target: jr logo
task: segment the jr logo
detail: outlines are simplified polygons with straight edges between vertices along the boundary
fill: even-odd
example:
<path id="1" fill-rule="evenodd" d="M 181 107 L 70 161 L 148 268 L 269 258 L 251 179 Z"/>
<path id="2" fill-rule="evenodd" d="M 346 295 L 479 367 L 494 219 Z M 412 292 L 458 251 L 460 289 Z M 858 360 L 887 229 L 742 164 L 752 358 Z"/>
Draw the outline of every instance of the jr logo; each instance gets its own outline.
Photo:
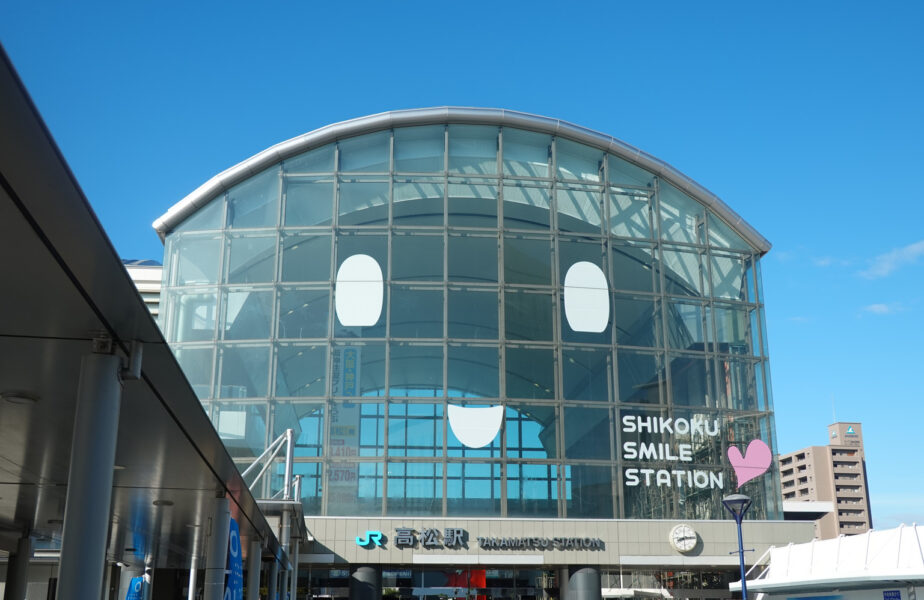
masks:
<path id="1" fill-rule="evenodd" d="M 383 547 L 383 534 L 379 531 L 371 531 L 367 530 L 365 534 L 366 538 L 362 538 L 358 536 L 355 538 L 357 545 L 362 547 L 373 546 Z"/>

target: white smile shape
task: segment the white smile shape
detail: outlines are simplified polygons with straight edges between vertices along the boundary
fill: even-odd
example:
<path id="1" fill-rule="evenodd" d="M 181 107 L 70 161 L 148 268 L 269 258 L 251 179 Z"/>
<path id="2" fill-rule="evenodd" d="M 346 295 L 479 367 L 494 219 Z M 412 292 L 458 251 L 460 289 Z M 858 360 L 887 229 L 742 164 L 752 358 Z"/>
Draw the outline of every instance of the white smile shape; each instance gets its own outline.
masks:
<path id="1" fill-rule="evenodd" d="M 374 258 L 364 254 L 355 254 L 344 260 L 338 270 L 335 285 L 335 311 L 342 325 L 347 326 L 373 326 L 378 321 L 382 311 L 384 291 L 382 270 Z"/>
<path id="2" fill-rule="evenodd" d="M 448 409 L 449 424 L 454 435 L 468 448 L 481 448 L 491 443 L 497 435 L 501 427 L 503 415 L 503 406 L 479 407 L 465 407 L 449 404 Z"/>
<path id="3" fill-rule="evenodd" d="M 566 318 L 569 325 L 574 331 L 579 332 L 599 333 L 604 331 L 609 319 L 609 294 L 607 282 L 604 274 L 598 266 L 590 262 L 582 261 L 573 264 L 567 271 L 564 281 L 564 309 Z"/>

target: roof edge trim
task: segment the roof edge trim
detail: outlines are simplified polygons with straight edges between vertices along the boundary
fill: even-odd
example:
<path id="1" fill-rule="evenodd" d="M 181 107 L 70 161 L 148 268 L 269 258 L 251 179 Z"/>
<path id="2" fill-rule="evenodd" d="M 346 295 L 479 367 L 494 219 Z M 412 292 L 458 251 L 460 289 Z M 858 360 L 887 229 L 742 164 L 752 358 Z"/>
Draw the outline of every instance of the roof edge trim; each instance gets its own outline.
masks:
<path id="1" fill-rule="evenodd" d="M 216 196 L 242 181 L 283 160 L 311 149 L 339 139 L 397 127 L 438 124 L 472 124 L 510 126 L 559 136 L 612 153 L 661 177 L 709 207 L 747 241 L 764 254 L 771 248 L 771 243 L 717 196 L 667 163 L 619 139 L 562 120 L 505 109 L 445 106 L 440 107 L 400 110 L 380 113 L 331 124 L 274 145 L 214 176 L 170 208 L 152 224 L 162 240 L 173 229 Z"/>

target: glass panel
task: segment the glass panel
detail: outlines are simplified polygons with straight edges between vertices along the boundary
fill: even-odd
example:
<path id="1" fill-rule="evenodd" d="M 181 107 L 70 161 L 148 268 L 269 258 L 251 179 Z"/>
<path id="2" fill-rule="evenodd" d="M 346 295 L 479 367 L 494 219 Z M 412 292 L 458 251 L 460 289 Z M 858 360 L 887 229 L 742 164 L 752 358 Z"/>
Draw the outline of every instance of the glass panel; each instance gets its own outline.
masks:
<path id="1" fill-rule="evenodd" d="M 501 484 L 501 464 L 467 461 L 463 463 L 447 463 L 447 515 L 452 516 L 500 516 Z"/>
<path id="2" fill-rule="evenodd" d="M 325 396 L 326 392 L 327 354 L 327 349 L 326 345 L 281 345 L 277 351 L 276 384 L 276 396 L 281 397 L 298 397 Z"/>
<path id="3" fill-rule="evenodd" d="M 529 229 L 548 230 L 550 225 L 551 195 L 550 189 L 546 187 L 531 187 L 508 184 L 503 186 L 503 211 L 504 217 L 503 224 L 505 228 L 514 229 Z"/>
<path id="4" fill-rule="evenodd" d="M 732 354 L 759 354 L 756 338 L 756 310 L 732 305 L 716 304 L 714 308 L 717 342 L 717 351 Z"/>
<path id="5" fill-rule="evenodd" d="M 334 194 L 335 185 L 332 179 L 321 180 L 297 179 L 289 178 L 286 185 L 285 218 L 284 222 L 286 227 L 305 226 L 330 225 L 332 221 Z"/>
<path id="6" fill-rule="evenodd" d="M 637 166 L 611 154 L 607 155 L 608 163 L 608 180 L 610 183 L 643 187 L 652 187 L 654 178 L 652 174 Z"/>
<path id="7" fill-rule="evenodd" d="M 403 226 L 425 226 L 429 225 L 440 226 L 444 223 L 443 212 L 444 187 L 441 178 L 439 182 L 404 179 L 396 179 L 394 185 L 394 200 L 393 215 L 394 225 Z"/>
<path id="8" fill-rule="evenodd" d="M 320 281 L 327 282 L 331 280 L 331 236 L 327 235 L 312 236 L 292 235 L 283 236 L 282 259 L 282 281 L 292 282 L 311 281 Z"/>
<path id="9" fill-rule="evenodd" d="M 267 417 L 267 402 L 213 402 L 211 420 L 225 447 L 233 458 L 256 457 L 263 451 L 266 441 Z"/>
<path id="10" fill-rule="evenodd" d="M 443 348 L 439 346 L 427 346 L 400 344 L 391 344 L 390 349 L 390 369 L 389 390 L 390 396 L 401 397 L 443 397 Z"/>
<path id="11" fill-rule="evenodd" d="M 283 162 L 285 173 L 333 173 L 334 169 L 334 144 L 328 144 L 319 148 L 312 150 L 291 158 Z"/>
<path id="12" fill-rule="evenodd" d="M 278 209 L 281 186 L 281 170 L 279 166 L 275 166 L 257 175 L 234 187 L 228 193 L 228 227 L 233 228 L 275 227 L 278 222 Z"/>
<path id="13" fill-rule="evenodd" d="M 331 396 L 353 398 L 363 396 L 369 396 L 380 397 L 385 395 L 385 348 L 383 343 L 368 343 L 364 344 L 343 345 L 337 344 L 333 347 L 331 357 Z"/>
<path id="14" fill-rule="evenodd" d="M 615 236 L 648 239 L 652 237 L 649 198 L 648 194 L 626 189 L 611 188 L 608 195 L 609 199 L 610 223 L 610 233 Z"/>
<path id="15" fill-rule="evenodd" d="M 273 291 L 247 291 L 227 291 L 224 295 L 224 318 L 223 335 L 225 340 L 267 339 L 271 337 L 272 312 L 273 308 Z"/>
<path id="16" fill-rule="evenodd" d="M 399 128 L 394 130 L 395 171 L 402 172 L 442 172 L 444 168 L 445 129 L 443 125 Z"/>
<path id="17" fill-rule="evenodd" d="M 228 283 L 251 283 L 272 282 L 275 277 L 276 236 L 252 236 L 240 237 L 236 236 L 230 238 Z"/>
<path id="18" fill-rule="evenodd" d="M 346 172 L 389 172 L 389 155 L 390 135 L 388 131 L 374 133 L 338 141 L 340 156 L 340 170 Z"/>
<path id="19" fill-rule="evenodd" d="M 551 154 L 551 136 L 544 134 L 508 128 L 504 127 L 502 131 L 503 139 L 503 158 L 504 174 L 508 175 L 528 177 L 549 177 L 549 161 Z"/>
<path id="20" fill-rule="evenodd" d="M 225 196 L 221 194 L 203 207 L 198 209 L 178 226 L 175 227 L 171 235 L 188 232 L 217 230 L 222 229 L 224 217 L 224 200 Z"/>
<path id="21" fill-rule="evenodd" d="M 219 398 L 246 398 L 267 396 L 269 373 L 269 346 L 261 345 L 259 346 L 224 346 L 221 351 L 221 374 L 219 394 Z"/>
<path id="22" fill-rule="evenodd" d="M 669 301 L 667 305 L 667 344 L 669 348 L 682 349 L 694 351 L 703 351 L 712 350 L 711 342 L 712 334 L 710 322 L 710 307 L 699 304 Z"/>
<path id="23" fill-rule="evenodd" d="M 205 399 L 211 397 L 211 391 L 213 367 L 214 348 L 210 346 L 205 348 L 191 347 L 182 347 L 175 350 L 176 358 L 183 372 L 199 399 Z"/>
<path id="24" fill-rule="evenodd" d="M 602 214 L 602 192 L 593 190 L 557 188 L 556 195 L 558 218 L 558 228 L 561 231 L 583 232 L 601 234 Z"/>
<path id="25" fill-rule="evenodd" d="M 745 276 L 745 266 L 742 257 L 712 254 L 712 281 L 713 293 L 714 297 L 742 300 L 747 300 L 747 280 Z"/>
<path id="26" fill-rule="evenodd" d="M 557 178 L 564 180 L 575 180 L 597 182 L 601 180 L 604 154 L 601 150 L 558 137 L 556 144 Z"/>
<path id="27" fill-rule="evenodd" d="M 392 237 L 392 280 L 443 281 L 443 236 L 409 235 L 396 233 Z"/>
<path id="28" fill-rule="evenodd" d="M 505 411 L 506 417 L 506 428 L 505 426 L 507 456 L 513 458 L 553 459 L 558 457 L 557 446 L 557 429 L 559 422 L 556 405 L 508 405 Z"/>
<path id="29" fill-rule="evenodd" d="M 616 330 L 616 343 L 622 346 L 661 347 L 661 337 L 659 333 L 661 329 L 660 314 L 656 309 L 656 303 L 652 297 L 640 296 L 629 296 L 621 294 L 614 294 L 613 299 L 614 307 L 613 311 Z"/>
<path id="30" fill-rule="evenodd" d="M 385 405 L 381 403 L 367 404 L 359 404 L 361 422 L 359 439 L 360 443 L 360 456 L 384 456 L 385 432 Z"/>
<path id="31" fill-rule="evenodd" d="M 714 368 L 712 360 L 708 358 L 683 355 L 669 355 L 673 404 L 683 406 L 714 407 L 716 399 L 713 380 L 714 374 Z"/>
<path id="32" fill-rule="evenodd" d="M 287 410 L 281 411 L 278 403 L 274 415 L 274 438 L 283 434 L 287 428 L 295 429 L 295 437 L 294 452 L 296 459 L 306 457 L 321 457 L 323 450 L 323 438 L 325 429 L 324 418 L 324 404 L 316 402 L 284 402 Z M 272 489 L 280 489 L 284 483 L 280 477 L 279 486 Z"/>
<path id="33" fill-rule="evenodd" d="M 662 248 L 662 256 L 666 293 L 677 295 L 696 296 L 704 296 L 704 280 L 706 276 L 699 251 L 695 250 L 673 250 L 666 248 Z"/>
<path id="34" fill-rule="evenodd" d="M 448 193 L 448 222 L 449 226 L 468 227 L 482 227 L 497 228 L 497 208 L 498 186 L 481 183 L 480 180 L 456 180 L 450 179 Z"/>
<path id="35" fill-rule="evenodd" d="M 338 270 L 345 260 L 353 255 L 362 254 L 372 257 L 378 264 L 386 281 L 388 277 L 388 255 L 387 238 L 383 235 L 341 235 L 337 235 L 336 242 L 337 261 L 336 265 Z"/>
<path id="36" fill-rule="evenodd" d="M 458 173 L 484 175 L 492 175 L 497 173 L 498 128 L 491 126 L 449 125 L 449 172 Z"/>
<path id="37" fill-rule="evenodd" d="M 194 236 L 182 235 L 170 237 L 172 255 L 175 261 L 176 277 L 176 285 L 214 284 L 218 281 L 220 260 L 220 238 L 212 236 Z"/>
<path id="38" fill-rule="evenodd" d="M 448 297 L 448 334 L 450 338 L 487 339 L 498 339 L 498 301 L 497 290 L 459 289 L 450 289 Z"/>
<path id="39" fill-rule="evenodd" d="M 620 349 L 616 354 L 617 360 L 619 401 L 625 403 L 636 403 L 657 404 L 661 402 L 661 395 L 660 390 L 667 384 L 662 355 L 637 352 Z"/>
<path id="40" fill-rule="evenodd" d="M 443 338 L 443 289 L 431 289 L 413 286 L 392 285 L 391 290 L 391 323 L 390 336 L 398 338 Z"/>
<path id="41" fill-rule="evenodd" d="M 623 243 L 612 241 L 611 246 L 612 250 L 610 255 L 612 272 L 610 283 L 612 289 L 618 290 L 652 292 L 657 290 L 658 275 L 655 262 L 653 258 L 654 251 L 653 246 L 642 244 L 635 244 Z"/>
<path id="42" fill-rule="evenodd" d="M 559 239 L 558 252 L 560 280 L 560 284 L 563 285 L 567 272 L 575 263 L 584 261 L 590 262 L 598 267 L 606 274 L 606 269 L 603 261 L 605 252 L 602 242 L 599 238 L 581 237 L 567 237 L 561 236 Z"/>
<path id="43" fill-rule="evenodd" d="M 613 518 L 613 492 L 612 487 L 613 475 L 612 468 L 608 466 L 565 465 L 565 497 L 567 504 L 567 517 L 572 518 Z"/>
<path id="44" fill-rule="evenodd" d="M 609 410 L 585 407 L 575 407 L 565 406 L 564 411 L 565 423 L 564 432 L 565 454 L 566 458 L 594 459 L 607 460 L 611 459 L 611 448 L 610 431 L 611 427 Z"/>
<path id="45" fill-rule="evenodd" d="M 509 517 L 558 517 L 558 493 L 557 466 L 540 464 L 509 464 L 507 470 L 507 508 Z"/>
<path id="46" fill-rule="evenodd" d="M 279 338 L 325 338 L 328 334 L 330 290 L 325 288 L 303 290 L 283 289 L 280 293 L 279 326 L 277 334 Z"/>
<path id="47" fill-rule="evenodd" d="M 492 283 L 498 282 L 498 243 L 496 237 L 450 236 L 448 243 L 448 277 L 450 281 L 458 281 Z"/>
<path id="48" fill-rule="evenodd" d="M 551 285 L 551 245 L 549 239 L 534 239 L 509 236 L 504 237 L 504 256 L 505 278 L 506 283 L 545 285 Z"/>
<path id="49" fill-rule="evenodd" d="M 416 404 L 392 402 L 388 405 L 389 416 L 388 427 L 388 456 L 432 457 L 443 455 L 443 405 L 430 403 Z"/>
<path id="50" fill-rule="evenodd" d="M 551 399 L 555 397 L 555 375 L 554 352 L 550 349 L 507 347 L 506 352 L 506 395 L 510 398 L 543 399 Z"/>
<path id="51" fill-rule="evenodd" d="M 612 362 L 612 353 L 608 350 L 599 350 L 566 348 L 563 350 L 562 373 L 563 398 L 567 400 L 577 400 L 606 402 L 611 400 Z"/>
<path id="52" fill-rule="evenodd" d="M 385 181 L 343 180 L 340 184 L 338 225 L 385 225 L 388 221 L 389 182 Z"/>
<path id="53" fill-rule="evenodd" d="M 380 515 L 382 511 L 383 479 L 384 468 L 381 463 L 332 462 L 327 469 L 327 478 L 328 514 L 334 516 Z"/>
<path id="54" fill-rule="evenodd" d="M 497 347 L 467 346 L 449 345 L 448 350 L 448 394 L 450 398 L 456 397 L 473 398 L 499 398 L 499 351 Z"/>
<path id="55" fill-rule="evenodd" d="M 294 474 L 301 475 L 301 498 L 304 514 L 309 515 L 321 515 L 322 498 L 323 466 L 321 463 L 296 463 L 293 468 Z"/>
<path id="56" fill-rule="evenodd" d="M 443 465 L 431 463 L 388 463 L 388 493 L 387 514 L 393 515 L 411 516 L 415 515 L 432 516 L 442 516 Z"/>
<path id="57" fill-rule="evenodd" d="M 217 293 L 213 290 L 205 290 L 193 292 L 177 291 L 169 291 L 167 295 L 173 329 L 172 342 L 182 342 L 214 340 L 216 333 L 216 316 L 218 312 L 218 300 Z"/>
<path id="58" fill-rule="evenodd" d="M 733 410 L 740 410 L 745 411 L 758 410 L 758 400 L 756 371 L 757 365 L 755 361 L 719 358 L 718 363 L 720 406 Z"/>
<path id="59" fill-rule="evenodd" d="M 507 340 L 551 341 L 553 337 L 553 295 L 527 292 L 505 292 L 505 331 Z"/>
<path id="60" fill-rule="evenodd" d="M 710 210 L 708 212 L 709 244 L 714 247 L 727 248 L 746 251 L 752 251 L 751 246 L 727 224 L 716 216 Z"/>
<path id="61" fill-rule="evenodd" d="M 696 201 L 668 183 L 662 181 L 660 187 L 659 194 L 661 221 L 661 238 L 665 240 L 690 243 L 703 243 L 700 234 L 705 217 L 704 207 Z"/>

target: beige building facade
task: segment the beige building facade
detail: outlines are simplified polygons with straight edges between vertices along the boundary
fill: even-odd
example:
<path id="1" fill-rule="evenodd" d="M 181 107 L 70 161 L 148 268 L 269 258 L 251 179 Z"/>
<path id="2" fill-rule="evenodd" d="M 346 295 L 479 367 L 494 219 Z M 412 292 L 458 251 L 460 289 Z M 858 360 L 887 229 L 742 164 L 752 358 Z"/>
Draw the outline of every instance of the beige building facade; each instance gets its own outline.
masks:
<path id="1" fill-rule="evenodd" d="M 826 501 L 832 503 L 833 510 L 816 521 L 816 538 L 829 539 L 842 535 L 853 535 L 863 533 L 872 528 L 862 430 L 862 424 L 854 422 L 839 422 L 828 426 L 828 445 L 807 447 L 780 457 L 781 486 L 784 501 Z"/>

